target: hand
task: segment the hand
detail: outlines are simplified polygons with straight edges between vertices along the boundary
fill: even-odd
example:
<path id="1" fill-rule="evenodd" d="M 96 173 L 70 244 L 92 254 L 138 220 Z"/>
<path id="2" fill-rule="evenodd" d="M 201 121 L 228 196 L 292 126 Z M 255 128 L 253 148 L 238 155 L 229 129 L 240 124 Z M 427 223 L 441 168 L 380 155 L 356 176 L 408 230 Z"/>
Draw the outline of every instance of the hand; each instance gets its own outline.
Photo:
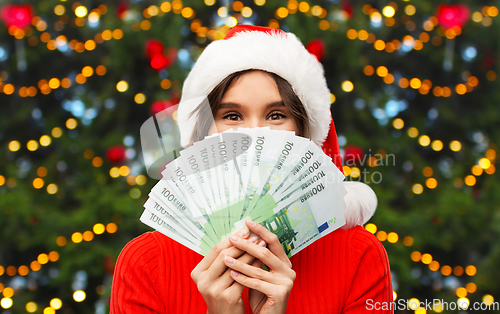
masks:
<path id="1" fill-rule="evenodd" d="M 215 246 L 194 269 L 190 275 L 195 282 L 206 303 L 208 309 L 207 313 L 211 314 L 226 313 L 235 314 L 244 313 L 245 310 L 242 298 L 243 286 L 232 279 L 230 275 L 230 271 L 223 262 L 226 257 L 237 258 L 238 262 L 244 264 L 249 264 L 254 261 L 254 257 L 247 253 L 231 245 L 228 238 Z M 255 243 L 259 239 L 254 235 L 250 236 L 250 232 L 247 228 L 238 232 L 236 237 L 244 240 L 249 243 Z"/>
<path id="2" fill-rule="evenodd" d="M 291 262 L 286 255 L 276 235 L 269 231 L 259 224 L 246 220 L 247 227 L 262 239 L 258 244 L 236 237 L 230 236 L 230 243 L 235 247 L 257 258 L 251 265 L 244 263 L 229 256 L 226 256 L 225 261 L 226 266 L 232 269 L 231 276 L 236 282 L 241 284 L 250 288 L 250 303 L 253 313 L 285 313 L 288 300 L 296 275 L 292 268 Z M 270 268 L 269 272 L 262 269 L 262 262 Z M 268 248 L 265 247 L 267 242 Z"/>

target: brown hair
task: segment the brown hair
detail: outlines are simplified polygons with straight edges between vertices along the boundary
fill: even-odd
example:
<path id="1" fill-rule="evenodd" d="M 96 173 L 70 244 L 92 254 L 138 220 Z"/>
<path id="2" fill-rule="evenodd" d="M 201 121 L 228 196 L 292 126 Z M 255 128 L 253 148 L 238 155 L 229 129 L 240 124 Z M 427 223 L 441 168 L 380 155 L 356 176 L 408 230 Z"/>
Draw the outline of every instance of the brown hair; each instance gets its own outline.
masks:
<path id="1" fill-rule="evenodd" d="M 262 71 L 272 76 L 276 83 L 279 92 L 283 102 L 292 115 L 294 121 L 298 131 L 296 135 L 304 137 L 309 137 L 309 122 L 306 110 L 300 99 L 295 93 L 290 83 L 281 77 L 273 73 L 262 70 L 248 69 L 232 73 L 220 82 L 209 94 L 205 100 L 209 102 L 212 116 L 214 117 L 220 106 L 222 98 L 233 82 L 243 75 L 251 71 Z M 207 135 L 211 125 L 211 119 L 202 119 L 202 121 L 198 121 L 196 124 L 191 137 L 191 144 L 202 139 Z M 190 118 L 196 113 L 198 113 L 198 117 L 208 116 L 209 112 L 206 103 L 201 103 L 191 114 Z"/>

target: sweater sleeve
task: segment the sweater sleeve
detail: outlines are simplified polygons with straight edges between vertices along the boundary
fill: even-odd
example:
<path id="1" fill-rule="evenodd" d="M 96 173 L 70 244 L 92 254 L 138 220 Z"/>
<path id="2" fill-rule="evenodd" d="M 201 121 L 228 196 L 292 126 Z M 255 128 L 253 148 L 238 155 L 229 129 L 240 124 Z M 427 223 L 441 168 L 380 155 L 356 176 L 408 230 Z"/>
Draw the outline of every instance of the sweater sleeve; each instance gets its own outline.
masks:
<path id="1" fill-rule="evenodd" d="M 342 314 L 361 313 L 368 313 L 372 314 L 379 313 L 393 313 L 392 303 L 393 299 L 393 294 L 391 277 L 388 258 L 385 249 L 379 240 L 372 234 L 360 227 L 353 235 L 351 239 L 351 245 L 350 260 L 355 262 L 352 268 L 350 267 L 352 281 L 348 296 Z"/>
<path id="2" fill-rule="evenodd" d="M 165 261 L 162 261 L 162 255 L 159 246 L 152 233 L 148 232 L 134 239 L 126 245 L 120 254 L 115 267 L 111 295 L 110 314 L 127 313 L 167 313 L 159 296 L 163 295 L 165 288 L 165 283 L 161 281 L 164 276 L 164 269 L 158 265 L 164 265 Z"/>

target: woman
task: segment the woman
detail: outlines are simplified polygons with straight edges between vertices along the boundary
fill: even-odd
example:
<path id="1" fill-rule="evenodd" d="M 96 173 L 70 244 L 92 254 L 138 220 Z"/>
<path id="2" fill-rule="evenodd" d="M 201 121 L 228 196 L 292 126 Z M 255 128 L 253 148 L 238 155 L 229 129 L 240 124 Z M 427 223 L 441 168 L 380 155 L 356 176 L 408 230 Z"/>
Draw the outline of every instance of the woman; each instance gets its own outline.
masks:
<path id="1" fill-rule="evenodd" d="M 116 266 L 112 291 L 111 313 L 257 313 L 330 313 L 393 312 L 372 310 L 388 306 L 392 301 L 392 288 L 387 255 L 379 240 L 360 226 L 370 218 L 376 206 L 376 198 L 370 188 L 364 184 L 346 183 L 347 194 L 346 226 L 318 240 L 294 256 L 288 259 L 275 235 L 259 225 L 248 221 L 247 226 L 255 235 L 244 229 L 216 246 L 204 258 L 157 232 L 147 233 L 133 240 L 123 249 Z M 204 51 L 184 83 L 182 97 L 178 111 L 182 145 L 188 145 L 208 134 L 240 127 L 265 127 L 293 131 L 298 135 L 310 138 L 332 156 L 334 162 L 341 170 L 341 164 L 337 139 L 329 110 L 330 96 L 321 65 L 303 46 L 293 34 L 266 28 L 240 25 L 233 28 L 223 40 L 211 43 Z M 197 105 L 207 96 L 215 122 L 204 123 L 202 108 Z M 269 273 L 261 269 L 262 263 L 270 268 Z"/>

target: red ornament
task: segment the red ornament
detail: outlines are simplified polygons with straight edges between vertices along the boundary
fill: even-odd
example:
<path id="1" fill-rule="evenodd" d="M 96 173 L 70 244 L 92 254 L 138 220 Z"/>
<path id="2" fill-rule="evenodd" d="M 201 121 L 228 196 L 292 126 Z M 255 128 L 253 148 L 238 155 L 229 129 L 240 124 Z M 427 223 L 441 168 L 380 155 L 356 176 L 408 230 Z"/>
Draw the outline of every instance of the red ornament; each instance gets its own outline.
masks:
<path id="1" fill-rule="evenodd" d="M 122 19 L 125 13 L 128 9 L 129 5 L 127 1 L 120 1 L 120 2 L 117 7 L 117 16 L 121 19 Z"/>
<path id="2" fill-rule="evenodd" d="M 174 105 L 171 101 L 165 100 L 160 100 L 162 101 L 157 101 L 153 103 L 150 109 L 151 110 L 151 114 L 154 115 L 160 112 L 173 106 Z"/>
<path id="3" fill-rule="evenodd" d="M 151 59 L 150 63 L 153 69 L 159 71 L 163 70 L 167 68 L 171 65 L 170 61 L 167 57 L 162 54 L 157 54 Z"/>
<path id="4" fill-rule="evenodd" d="M 148 57 L 150 60 L 154 57 L 159 54 L 163 55 L 165 49 L 163 44 L 159 41 L 155 40 L 148 40 L 146 44 L 146 53 Z"/>
<path id="5" fill-rule="evenodd" d="M 360 162 L 364 154 L 361 148 L 354 146 L 349 146 L 344 149 L 344 164 L 348 166 L 351 166 Z"/>
<path id="6" fill-rule="evenodd" d="M 353 8 L 352 4 L 348 1 L 342 1 L 341 3 L 341 7 L 344 12 L 345 12 L 348 19 L 350 19 L 352 17 L 353 13 Z"/>
<path id="7" fill-rule="evenodd" d="M 150 61 L 152 68 L 158 71 L 164 70 L 173 64 L 177 56 L 177 50 L 172 47 L 168 49 L 167 55 L 164 54 L 165 47 L 160 41 L 154 40 L 148 40 L 146 44 L 146 53 Z"/>
<path id="8" fill-rule="evenodd" d="M 464 4 L 452 5 L 449 6 L 441 4 L 438 7 L 436 15 L 439 22 L 444 28 L 449 29 L 457 26 L 462 28 L 468 20 L 470 16 L 470 12 L 468 7 Z"/>
<path id="9" fill-rule="evenodd" d="M 309 52 L 310 53 L 316 57 L 319 62 L 321 62 L 322 59 L 324 54 L 325 49 L 325 45 L 323 41 L 320 39 L 315 39 L 317 40 L 310 41 L 306 46 L 306 48 Z"/>
<path id="10" fill-rule="evenodd" d="M 111 147 L 107 152 L 107 157 L 110 162 L 114 164 L 117 164 L 122 162 L 126 159 L 125 152 L 125 148 L 122 146 L 118 145 L 118 146 Z"/>
<path id="11" fill-rule="evenodd" d="M 18 28 L 24 28 L 30 25 L 33 17 L 33 13 L 32 6 L 28 4 L 22 6 L 18 5 L 13 5 L 7 4 L 2 7 L 0 13 L 0 17 L 5 24 L 9 27 L 14 26 Z"/>

